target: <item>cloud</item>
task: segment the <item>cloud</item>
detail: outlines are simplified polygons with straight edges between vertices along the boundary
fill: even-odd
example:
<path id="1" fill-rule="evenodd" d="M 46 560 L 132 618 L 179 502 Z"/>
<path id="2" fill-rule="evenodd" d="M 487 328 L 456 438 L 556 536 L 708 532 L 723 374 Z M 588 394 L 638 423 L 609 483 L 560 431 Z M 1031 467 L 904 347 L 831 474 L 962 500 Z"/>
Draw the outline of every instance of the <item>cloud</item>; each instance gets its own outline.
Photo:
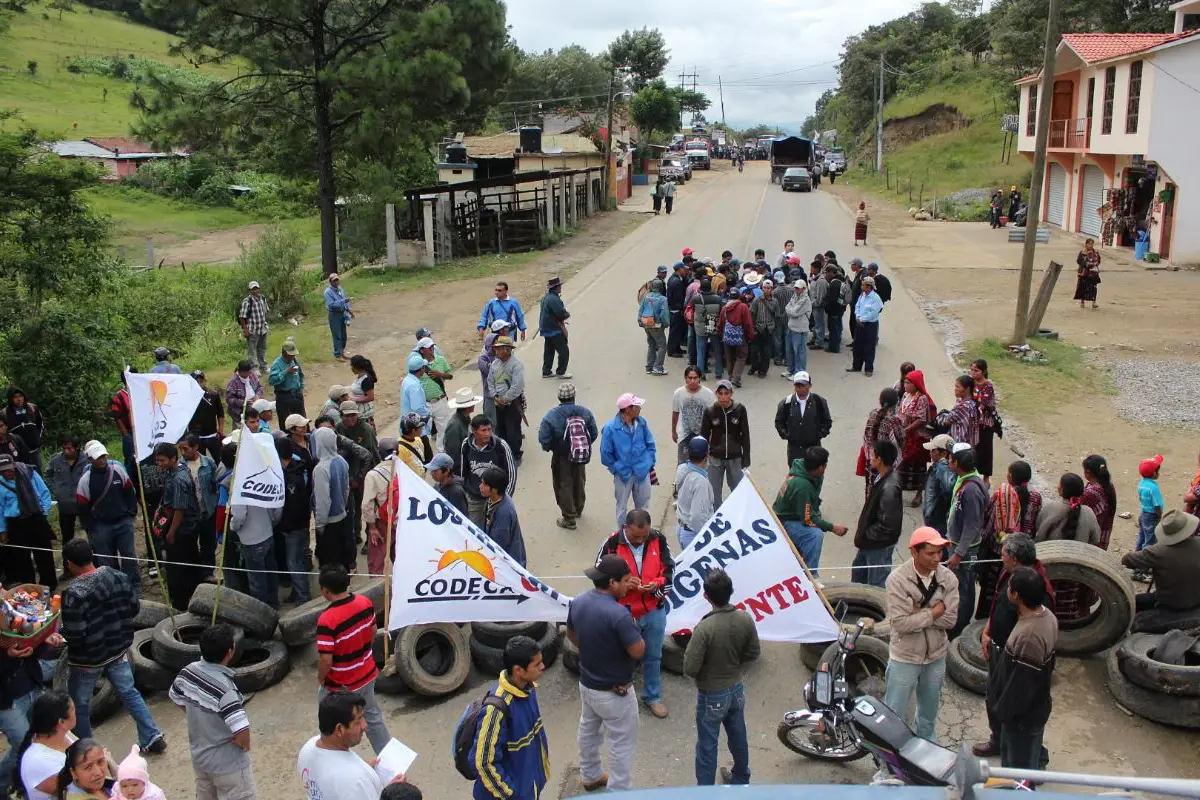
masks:
<path id="1" fill-rule="evenodd" d="M 822 0 L 740 0 L 735 5 L 723 0 L 687 0 L 681 4 L 650 0 L 609 0 L 599 3 L 565 0 L 507 0 L 508 19 L 513 37 L 523 49 L 538 51 L 576 44 L 598 53 L 627 28 L 658 28 L 666 39 L 672 57 L 663 77 L 671 85 L 679 85 L 681 73 L 697 73 L 698 88 L 708 94 L 714 105 L 705 115 L 711 120 L 721 119 L 718 76 L 724 86 L 725 119 L 731 126 L 743 128 L 762 122 L 795 132 L 813 110 L 816 99 L 827 89 L 836 88 L 836 65 L 845 39 L 871 26 L 908 13 L 920 5 L 914 0 L 862 0 L 850 5 Z"/>

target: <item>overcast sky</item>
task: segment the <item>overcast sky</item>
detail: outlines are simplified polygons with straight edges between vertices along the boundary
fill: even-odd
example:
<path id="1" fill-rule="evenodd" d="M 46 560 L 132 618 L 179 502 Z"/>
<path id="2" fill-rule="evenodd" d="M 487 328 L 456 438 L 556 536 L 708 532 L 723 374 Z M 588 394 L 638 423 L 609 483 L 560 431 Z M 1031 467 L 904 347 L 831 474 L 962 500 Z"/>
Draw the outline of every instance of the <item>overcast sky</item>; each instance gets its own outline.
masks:
<path id="1" fill-rule="evenodd" d="M 905 14 L 919 6 L 918 0 L 860 0 L 852 4 L 821 0 L 689 0 L 668 3 L 661 0 L 606 0 L 600 3 L 577 0 L 506 0 L 512 35 L 522 49 L 540 51 L 578 43 L 596 54 L 627 28 L 658 28 L 666 39 L 671 59 L 663 77 L 671 85 L 679 85 L 681 72 L 698 73 L 698 86 L 714 103 L 706 115 L 713 122 L 721 119 L 717 76 L 724 82 L 725 121 L 737 129 L 760 123 L 776 125 L 795 133 L 823 90 L 836 87 L 835 65 L 845 39 L 867 27 Z"/>

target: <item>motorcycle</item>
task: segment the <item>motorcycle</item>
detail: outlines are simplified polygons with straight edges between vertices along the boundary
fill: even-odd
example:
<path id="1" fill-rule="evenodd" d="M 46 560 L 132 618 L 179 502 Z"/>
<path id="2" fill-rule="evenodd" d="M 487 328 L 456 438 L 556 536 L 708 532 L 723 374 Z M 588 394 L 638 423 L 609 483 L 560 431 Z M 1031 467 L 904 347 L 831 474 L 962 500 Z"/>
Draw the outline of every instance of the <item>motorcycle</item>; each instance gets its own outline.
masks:
<path id="1" fill-rule="evenodd" d="M 1010 224 L 1016 227 L 1025 227 L 1027 218 L 1028 206 L 1023 202 L 1019 207 L 1016 213 L 1010 221 Z"/>

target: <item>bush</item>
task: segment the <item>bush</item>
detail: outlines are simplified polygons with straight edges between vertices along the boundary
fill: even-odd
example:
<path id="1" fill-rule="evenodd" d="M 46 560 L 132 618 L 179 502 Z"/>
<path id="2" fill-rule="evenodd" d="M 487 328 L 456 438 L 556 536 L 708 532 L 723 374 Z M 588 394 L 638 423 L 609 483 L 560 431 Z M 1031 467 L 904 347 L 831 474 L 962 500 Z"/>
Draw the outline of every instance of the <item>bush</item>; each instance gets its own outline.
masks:
<path id="1" fill-rule="evenodd" d="M 236 315 L 236 310 L 246 293 L 246 285 L 251 280 L 259 280 L 272 312 L 272 317 L 285 318 L 305 310 L 305 295 L 315 289 L 321 279 L 319 272 L 303 269 L 302 262 L 306 247 L 303 237 L 293 226 L 276 224 L 267 228 L 251 246 L 244 246 L 235 267 L 230 271 L 229 287 L 226 296 L 234 306 L 230 316 Z"/>

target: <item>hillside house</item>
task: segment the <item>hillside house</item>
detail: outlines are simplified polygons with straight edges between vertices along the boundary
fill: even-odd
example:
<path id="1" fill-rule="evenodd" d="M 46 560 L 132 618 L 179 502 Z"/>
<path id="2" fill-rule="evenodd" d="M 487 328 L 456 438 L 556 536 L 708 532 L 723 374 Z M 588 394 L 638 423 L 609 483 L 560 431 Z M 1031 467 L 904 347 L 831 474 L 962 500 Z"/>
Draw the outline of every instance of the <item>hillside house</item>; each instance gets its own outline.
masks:
<path id="1" fill-rule="evenodd" d="M 102 179 L 114 182 L 135 174 L 143 163 L 164 158 L 187 157 L 189 153 L 184 151 L 160 152 L 145 144 L 132 139 L 119 137 L 88 137 L 80 141 L 61 141 L 51 144 L 51 150 L 62 158 L 81 158 L 96 162 L 104 168 L 105 174 Z"/>
<path id="2" fill-rule="evenodd" d="M 1200 0 L 1185 0 L 1170 6 L 1176 15 L 1176 32 L 1163 34 L 1065 34 L 1058 46 L 1054 79 L 1049 83 L 1052 96 L 1045 182 L 1043 187 L 1042 220 L 1061 229 L 1094 237 L 1101 246 L 1133 246 L 1139 229 L 1149 232 L 1149 250 L 1174 263 L 1200 264 L 1200 145 L 1195 134 L 1200 128 L 1200 97 L 1195 76 L 1200 75 Z M 1018 149 L 1032 160 L 1035 143 L 1039 92 L 1044 90 L 1040 73 L 1016 82 L 1020 89 Z"/>

